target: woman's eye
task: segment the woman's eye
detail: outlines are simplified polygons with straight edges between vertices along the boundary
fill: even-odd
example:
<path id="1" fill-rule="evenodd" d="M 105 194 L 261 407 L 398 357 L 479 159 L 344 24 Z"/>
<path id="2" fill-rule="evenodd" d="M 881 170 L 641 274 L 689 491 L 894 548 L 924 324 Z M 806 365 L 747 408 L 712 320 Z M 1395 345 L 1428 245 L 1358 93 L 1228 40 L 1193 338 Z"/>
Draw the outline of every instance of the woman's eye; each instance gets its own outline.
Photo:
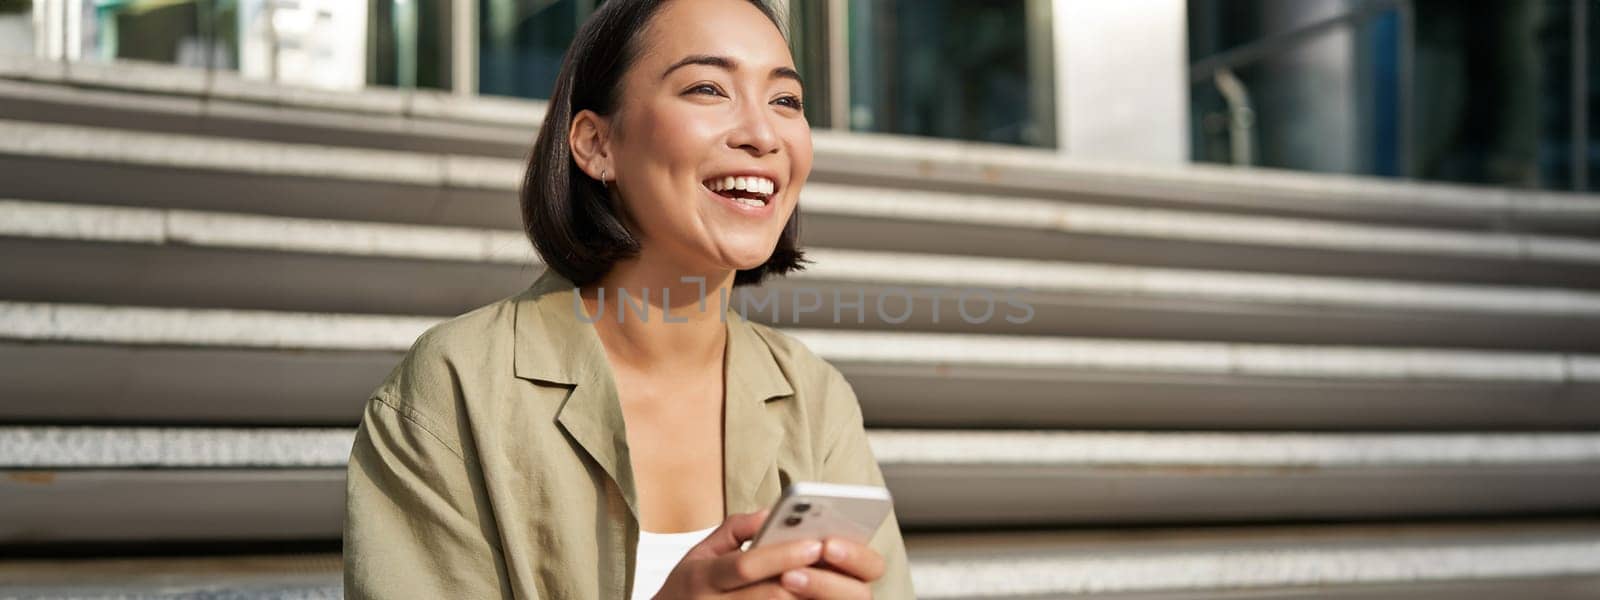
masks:
<path id="1" fill-rule="evenodd" d="M 695 85 L 686 91 L 690 93 L 705 94 L 719 96 L 724 95 L 719 88 L 712 84 L 707 83 Z M 785 105 L 796 110 L 804 110 L 804 102 L 797 96 L 790 95 L 779 98 L 776 102 L 781 102 Z"/>
<path id="2" fill-rule="evenodd" d="M 709 90 L 712 95 L 721 95 L 721 92 L 714 86 L 710 84 L 700 84 L 690 88 L 689 92 L 693 92 L 700 93 L 700 90 Z"/>

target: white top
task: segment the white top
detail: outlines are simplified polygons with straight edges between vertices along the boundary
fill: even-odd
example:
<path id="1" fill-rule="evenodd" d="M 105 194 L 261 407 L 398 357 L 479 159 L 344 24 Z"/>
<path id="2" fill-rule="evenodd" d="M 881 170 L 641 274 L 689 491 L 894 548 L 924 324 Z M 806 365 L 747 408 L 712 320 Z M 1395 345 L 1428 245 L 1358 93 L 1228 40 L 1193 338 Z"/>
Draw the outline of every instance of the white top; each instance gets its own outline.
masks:
<path id="1" fill-rule="evenodd" d="M 661 588 L 666 578 L 691 547 L 704 540 L 718 525 L 699 530 L 677 533 L 657 533 L 640 530 L 637 551 L 637 556 L 633 591 L 630 600 L 648 600 Z"/>

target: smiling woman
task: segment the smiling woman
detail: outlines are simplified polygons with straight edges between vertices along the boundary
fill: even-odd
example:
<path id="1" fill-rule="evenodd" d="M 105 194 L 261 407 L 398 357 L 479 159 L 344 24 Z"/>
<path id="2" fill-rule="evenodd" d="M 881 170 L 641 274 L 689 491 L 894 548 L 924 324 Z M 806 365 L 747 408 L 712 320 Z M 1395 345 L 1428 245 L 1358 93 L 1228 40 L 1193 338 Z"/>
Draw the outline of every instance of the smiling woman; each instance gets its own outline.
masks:
<path id="1" fill-rule="evenodd" d="M 604 6 L 576 38 L 573 49 L 593 49 L 589 53 L 569 52 L 524 183 L 522 203 L 527 234 L 551 266 L 579 285 L 590 284 L 622 262 L 633 262 L 625 268 L 669 273 L 687 266 L 737 271 L 735 284 L 759 283 L 768 274 L 782 274 L 799 267 L 797 193 L 811 172 L 811 131 L 803 113 L 802 83 L 769 8 L 748 1 L 639 3 L 661 6 L 659 12 Z M 772 187 L 758 203 L 741 202 L 729 188 Z M 616 43 L 606 24 L 636 32 L 640 49 Z M 641 252 L 651 238 L 659 252 Z M 705 19 L 684 19 L 697 10 Z"/>
<path id="2" fill-rule="evenodd" d="M 913 598 L 902 534 L 893 511 L 866 544 L 832 537 L 743 549 L 787 484 L 798 480 L 883 486 L 883 476 L 867 442 L 858 399 L 839 371 L 780 330 L 749 322 L 724 303 L 732 288 L 801 268 L 797 203 L 812 166 L 811 132 L 803 111 L 804 89 L 775 15 L 758 0 L 607 0 L 582 27 L 565 57 L 520 193 L 525 230 L 549 267 L 527 291 L 441 323 L 422 335 L 368 401 L 349 465 L 345 538 L 346 594 L 354 598 Z M 644 300 L 644 314 L 599 318 L 608 290 Z"/>

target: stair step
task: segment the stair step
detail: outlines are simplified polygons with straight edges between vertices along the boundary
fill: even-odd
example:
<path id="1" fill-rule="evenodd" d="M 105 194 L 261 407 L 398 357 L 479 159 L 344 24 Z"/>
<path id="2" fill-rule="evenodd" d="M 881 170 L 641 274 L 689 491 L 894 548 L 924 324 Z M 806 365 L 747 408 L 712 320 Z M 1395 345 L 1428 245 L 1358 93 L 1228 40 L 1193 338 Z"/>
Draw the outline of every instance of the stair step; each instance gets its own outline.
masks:
<path id="1" fill-rule="evenodd" d="M 1125 600 L 1226 599 L 1403 598 L 1431 600 L 1523 597 L 1556 600 L 1591 598 L 1600 581 L 1600 527 L 1592 520 L 1508 522 L 1225 528 L 1212 527 L 1131 531 L 1042 531 L 1013 533 L 905 534 L 918 597 L 947 599 L 1077 597 Z M 342 557 L 331 553 L 294 555 L 192 556 L 83 559 L 16 559 L 0 562 L 0 593 L 9 598 L 190 598 L 200 595 L 235 598 L 341 598 Z"/>
<path id="2" fill-rule="evenodd" d="M 1548 599 L 1593 598 L 1600 585 L 1600 528 L 1593 520 L 1572 521 L 1248 527 L 1199 527 L 1169 530 L 1055 531 L 1004 533 L 911 534 L 907 539 L 915 586 L 920 598 L 1029 598 L 1082 597 L 1124 600 L 1280 600 L 1318 598 L 1496 599 L 1522 597 Z"/>
<path id="3" fill-rule="evenodd" d="M 205 101 L 205 106 L 230 102 L 265 107 L 293 108 L 348 117 L 362 115 L 424 119 L 453 123 L 469 123 L 501 128 L 509 124 L 535 125 L 545 112 L 546 101 L 489 96 L 463 98 L 447 91 L 374 87 L 354 91 L 330 90 L 249 79 L 232 70 L 208 70 L 134 60 L 63 61 L 20 55 L 0 55 L 0 79 L 39 88 L 47 86 L 88 92 L 122 93 L 121 97 L 166 97 Z M 351 121 L 330 121 L 330 127 L 349 127 Z"/>
<path id="4" fill-rule="evenodd" d="M 888 251 L 918 251 L 926 248 L 929 240 L 938 240 L 937 252 L 982 256 L 1077 260 L 1110 263 L 1256 271 L 1511 283 L 1553 282 L 1591 286 L 1600 283 L 1591 264 L 1600 254 L 1600 244 L 1591 239 L 1506 231 L 1483 231 L 1353 223 L 1325 220 L 1087 204 L 1037 198 L 846 185 L 813 182 L 806 185 L 801 207 L 808 244 Z"/>
<path id="5" fill-rule="evenodd" d="M 895 466 L 1044 466 L 1125 467 L 1354 468 L 1378 466 L 1472 466 L 1600 463 L 1600 433 L 1328 433 L 1138 432 L 1028 430 L 938 430 L 874 428 L 868 433 L 878 461 Z M 0 467 L 27 469 L 139 468 L 291 468 L 344 467 L 354 431 L 347 428 L 86 427 L 0 425 Z"/>
<path id="6" fill-rule="evenodd" d="M 1145 165 L 1081 161 L 1046 150 L 949 141 L 929 142 L 918 136 L 840 134 L 815 136 L 816 157 L 813 168 L 822 182 L 864 185 L 888 185 L 904 189 L 1016 195 L 1090 203 L 1263 215 L 1314 217 L 1362 222 L 1379 222 L 1595 233 L 1600 204 L 1593 195 L 1554 191 L 1506 189 L 1396 179 L 1203 164 Z"/>
<path id="7" fill-rule="evenodd" d="M 342 557 L 338 554 L 313 554 L 140 557 L 75 559 L 29 559 L 0 561 L 0 597 L 16 600 L 50 599 L 55 600 L 168 600 L 206 598 L 298 600 L 338 600 L 342 598 Z"/>
<path id="8" fill-rule="evenodd" d="M 1068 427 L 1214 429 L 1305 429 L 1494 430 L 1587 428 L 1600 424 L 1600 407 L 1591 401 L 1598 392 L 1593 382 L 1376 381 L 1137 371 L 984 367 L 949 364 L 837 363 L 852 383 L 870 425 L 936 427 Z M 400 359 L 400 351 L 290 350 L 63 343 L 0 342 L 0 416 L 14 422 L 225 424 L 349 424 L 358 419 L 361 403 Z"/>
<path id="9" fill-rule="evenodd" d="M 1584 401 L 1600 391 L 1600 356 L 1564 353 L 1127 340 L 1033 336 L 784 329 L 842 370 L 862 397 L 867 419 L 875 424 L 995 426 L 1297 428 L 1583 428 L 1600 423 L 1600 406 Z M 231 410 L 278 422 L 347 423 L 357 417 L 360 404 L 420 334 L 440 318 L 341 314 L 0 302 L 0 380 L 10 401 L 0 405 L 4 418 L 34 421 L 237 421 Z M 49 403 L 27 399 L 49 396 Z"/>
<path id="10" fill-rule="evenodd" d="M 44 124 L 0 118 L 0 153 L 50 159 L 122 163 L 161 168 L 243 172 L 258 175 L 377 182 L 417 186 L 515 190 L 521 167 L 514 161 L 467 155 L 423 153 L 233 139 L 91 127 Z"/>
<path id="11" fill-rule="evenodd" d="M 346 110 L 287 101 L 264 101 L 250 97 L 199 96 L 118 91 L 100 87 L 51 84 L 6 78 L 0 73 L 0 113 L 14 119 L 43 123 L 128 129 L 216 137 L 427 152 L 441 152 L 517 158 L 525 154 L 535 139 L 537 128 L 531 125 L 515 128 L 478 122 L 474 119 L 447 119 L 410 112 L 403 105 L 411 100 L 402 98 L 401 106 L 386 110 Z M 542 117 L 543 104 L 520 106 L 516 110 L 522 120 L 533 123 Z"/>
<path id="12" fill-rule="evenodd" d="M 1570 276 L 1595 284 L 1593 263 L 1600 261 L 1600 243 L 1574 238 L 1488 232 L 1453 232 L 1276 218 L 1065 204 L 1048 201 L 865 188 L 809 183 L 804 198 L 815 241 L 827 245 L 862 243 L 871 249 L 906 250 L 934 239 L 950 244 L 950 251 L 991 255 L 1022 251 L 1035 257 L 1082 256 L 1113 262 L 1146 261 L 1173 256 L 1185 266 L 1220 266 L 1236 262 L 1251 270 L 1296 269 L 1433 277 L 1452 275 L 1511 280 Z M 17 194 L 33 193 L 72 202 L 94 197 L 99 201 L 197 208 L 229 208 L 290 215 L 351 217 L 507 228 L 520 222 L 513 199 L 523 166 L 517 161 L 458 155 L 356 149 L 0 121 L 0 154 L 10 154 L 10 170 L 37 174 L 6 185 Z M 1351 257 L 1370 254 L 1412 256 L 1422 262 L 1408 266 Z M 206 172 L 232 174 L 196 185 L 192 178 Z M 1263 256 L 1262 246 L 1292 250 L 1288 255 Z M 74 188 L 72 180 L 91 180 L 103 187 Z M 124 191 L 116 197 L 102 198 L 107 185 Z M 1537 265 L 1533 271 L 1507 267 Z M 939 235 L 965 231 L 969 236 Z"/>
<path id="13" fill-rule="evenodd" d="M 1070 262 L 811 248 L 809 268 L 744 295 L 745 314 L 761 321 L 807 327 L 1005 333 L 1299 343 L 1396 344 L 1589 351 L 1600 350 L 1600 293 L 1565 289 L 1489 286 L 1157 268 Z M 520 292 L 541 268 L 523 236 L 509 231 L 188 211 L 0 200 L 0 250 L 38 258 L 0 265 L 9 299 L 81 303 L 112 301 L 153 306 L 211 306 L 252 309 L 454 315 Z M 860 295 L 859 307 L 835 306 Z M 801 298 L 817 307 L 802 311 Z"/>
<path id="14" fill-rule="evenodd" d="M 1179 523 L 1364 519 L 1521 514 L 1584 514 L 1600 501 L 1600 433 L 1415 434 L 1018 431 L 960 431 L 871 429 L 868 437 L 897 503 L 897 516 L 908 527 L 1081 525 L 1099 523 Z M 7 470 L 0 494 L 17 518 L 0 533 L 0 542 L 109 539 L 270 538 L 337 536 L 343 472 L 353 431 L 347 428 L 185 428 L 0 426 L 0 468 Z"/>
<path id="15" fill-rule="evenodd" d="M 1494 381 L 1574 384 L 1600 381 L 1600 355 L 1407 348 L 1377 348 L 1154 341 L 1027 336 L 785 329 L 788 333 L 831 361 L 895 364 L 962 364 L 974 366 L 1025 367 L 1354 379 L 1365 381 Z M 326 350 L 404 351 L 426 329 L 442 320 L 434 317 L 144 307 L 0 301 L 0 338 L 18 341 Z"/>
<path id="16" fill-rule="evenodd" d="M 1437 229 L 1066 203 L 1050 200 L 836 185 L 822 182 L 807 184 L 803 199 L 808 243 L 884 251 L 924 251 L 1032 258 L 1072 257 L 1099 262 L 1414 278 L 1600 285 L 1600 241 L 1529 233 Z M 0 120 L 0 164 L 6 172 L 31 174 L 3 184 L 13 196 L 74 203 L 85 202 L 251 212 L 293 216 L 513 229 L 521 222 L 514 196 L 524 167 L 519 161 L 475 156 L 280 143 Z"/>

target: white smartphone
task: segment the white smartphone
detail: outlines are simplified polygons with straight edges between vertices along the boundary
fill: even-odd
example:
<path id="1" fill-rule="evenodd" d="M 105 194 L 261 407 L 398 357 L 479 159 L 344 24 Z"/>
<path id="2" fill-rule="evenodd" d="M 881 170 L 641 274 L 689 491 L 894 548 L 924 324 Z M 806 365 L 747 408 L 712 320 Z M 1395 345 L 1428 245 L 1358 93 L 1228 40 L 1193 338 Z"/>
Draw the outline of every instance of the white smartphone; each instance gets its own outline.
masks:
<path id="1" fill-rule="evenodd" d="M 866 544 L 885 520 L 892 507 L 892 498 L 886 487 L 842 484 L 816 482 L 794 482 L 783 492 L 755 537 L 742 544 L 741 549 L 752 549 L 763 545 L 778 544 L 794 540 L 839 537 Z"/>

